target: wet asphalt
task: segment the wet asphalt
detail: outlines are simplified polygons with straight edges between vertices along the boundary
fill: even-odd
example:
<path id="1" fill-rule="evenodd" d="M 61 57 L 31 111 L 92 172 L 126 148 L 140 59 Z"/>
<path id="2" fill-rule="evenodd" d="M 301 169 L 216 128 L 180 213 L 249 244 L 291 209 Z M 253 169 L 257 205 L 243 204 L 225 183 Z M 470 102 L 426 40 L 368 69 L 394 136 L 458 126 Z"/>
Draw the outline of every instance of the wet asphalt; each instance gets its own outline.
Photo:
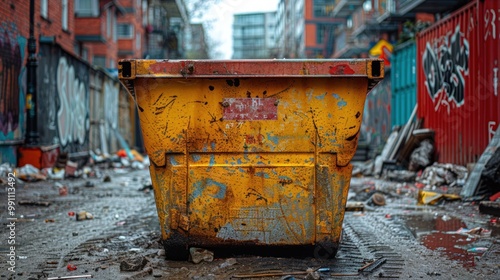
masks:
<path id="1" fill-rule="evenodd" d="M 297 258 L 292 252 L 286 256 L 251 255 L 239 251 L 227 252 L 222 256 L 216 254 L 213 261 L 196 264 L 188 261 L 166 261 L 160 239 L 160 233 L 153 192 L 147 187 L 150 183 L 149 170 L 113 169 L 103 169 L 101 177 L 97 177 L 20 183 L 16 184 L 14 216 L 8 210 L 8 185 L 3 186 L 0 190 L 2 202 L 0 238 L 0 279 L 56 279 L 60 277 L 91 277 L 95 279 L 378 279 L 383 278 L 416 279 L 500 279 L 498 256 L 500 252 L 499 244 L 500 226 L 491 223 L 493 217 L 479 213 L 476 205 L 459 202 L 449 203 L 437 206 L 417 206 L 414 192 L 404 184 L 381 182 L 367 178 L 359 179 L 353 178 L 350 197 L 354 198 L 369 186 L 375 186 L 384 196 L 387 203 L 383 206 L 372 205 L 363 211 L 346 212 L 344 227 L 344 234 L 341 246 L 336 258 L 331 260 L 323 260 L 306 257 Z M 481 228 L 483 232 L 467 232 L 462 229 Z"/>

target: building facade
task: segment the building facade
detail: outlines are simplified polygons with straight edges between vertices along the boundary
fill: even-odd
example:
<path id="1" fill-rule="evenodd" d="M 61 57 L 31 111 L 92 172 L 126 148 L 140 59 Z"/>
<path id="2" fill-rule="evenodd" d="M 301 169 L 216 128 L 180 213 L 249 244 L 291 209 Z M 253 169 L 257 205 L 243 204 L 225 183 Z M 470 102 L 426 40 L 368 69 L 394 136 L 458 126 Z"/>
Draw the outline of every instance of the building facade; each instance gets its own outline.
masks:
<path id="1" fill-rule="evenodd" d="M 273 58 L 273 56 L 276 52 L 275 47 L 275 26 L 276 12 L 268 12 L 266 13 L 254 13 L 238 14 L 234 15 L 233 32 L 233 59 L 258 59 Z"/>
<path id="2" fill-rule="evenodd" d="M 84 163 L 91 151 L 113 152 L 120 147 L 117 135 L 121 135 L 131 147 L 141 149 L 136 110 L 127 93 L 116 77 L 118 58 L 141 58 L 147 55 L 148 37 L 154 30 L 149 16 L 155 14 L 154 6 L 150 6 L 153 0 L 72 0 L 51 1 L 47 0 L 25 1 L 5 0 L 0 7 L 0 162 L 16 165 L 28 163 L 40 168 L 51 167 L 60 153 L 67 153 L 73 159 Z M 162 54 L 180 57 L 184 54 L 184 33 L 187 17 L 181 0 L 158 1 L 169 16 L 165 26 L 156 26 L 165 31 L 159 48 L 169 48 Z M 34 55 L 36 62 L 33 73 L 29 71 L 27 64 L 30 27 L 32 28 L 35 47 Z M 167 47 L 164 35 L 177 38 L 175 45 Z M 30 8 L 33 8 L 33 25 L 30 24 Z M 30 144 L 26 144 L 27 134 L 30 134 Z M 27 79 L 28 71 L 33 74 Z"/>

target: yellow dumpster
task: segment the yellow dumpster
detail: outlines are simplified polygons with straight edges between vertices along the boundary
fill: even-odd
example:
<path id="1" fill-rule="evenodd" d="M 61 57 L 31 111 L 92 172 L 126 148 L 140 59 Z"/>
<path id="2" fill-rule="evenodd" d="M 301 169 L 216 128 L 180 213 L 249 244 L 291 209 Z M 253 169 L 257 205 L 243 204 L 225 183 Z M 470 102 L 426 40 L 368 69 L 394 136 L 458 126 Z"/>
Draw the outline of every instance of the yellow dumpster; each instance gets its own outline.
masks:
<path id="1" fill-rule="evenodd" d="M 163 243 L 169 258 L 185 258 L 190 246 L 209 248 L 243 245 L 262 246 L 305 246 L 313 249 L 316 257 L 334 257 L 339 244 L 352 168 L 349 162 L 356 151 L 366 94 L 384 77 L 383 61 L 371 59 L 329 60 L 137 60 L 119 61 L 119 78 L 136 102 L 146 151 L 151 161 L 150 169 Z"/>

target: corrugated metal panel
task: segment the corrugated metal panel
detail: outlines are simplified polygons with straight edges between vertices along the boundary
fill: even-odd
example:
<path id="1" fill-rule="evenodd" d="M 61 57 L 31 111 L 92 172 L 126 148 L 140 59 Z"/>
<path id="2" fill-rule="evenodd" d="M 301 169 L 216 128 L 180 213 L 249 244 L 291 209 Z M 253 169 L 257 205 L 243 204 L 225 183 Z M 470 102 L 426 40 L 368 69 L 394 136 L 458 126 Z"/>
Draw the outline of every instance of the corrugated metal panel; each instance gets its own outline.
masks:
<path id="1" fill-rule="evenodd" d="M 500 39 L 499 1 L 493 0 L 472 2 L 450 16 L 417 35 L 418 103 L 418 117 L 424 119 L 424 126 L 436 130 L 436 146 L 440 162 L 447 162 L 464 165 L 470 162 L 475 162 L 485 149 L 494 130 L 500 121 L 500 99 L 498 95 L 498 67 Z"/>
<path id="2" fill-rule="evenodd" d="M 391 89 L 392 93 L 391 100 L 391 122 L 392 126 L 400 126 L 405 124 L 410 116 L 415 106 L 416 100 L 416 46 L 415 41 L 412 40 L 400 45 L 396 47 L 391 59 L 391 79 L 392 85 Z"/>

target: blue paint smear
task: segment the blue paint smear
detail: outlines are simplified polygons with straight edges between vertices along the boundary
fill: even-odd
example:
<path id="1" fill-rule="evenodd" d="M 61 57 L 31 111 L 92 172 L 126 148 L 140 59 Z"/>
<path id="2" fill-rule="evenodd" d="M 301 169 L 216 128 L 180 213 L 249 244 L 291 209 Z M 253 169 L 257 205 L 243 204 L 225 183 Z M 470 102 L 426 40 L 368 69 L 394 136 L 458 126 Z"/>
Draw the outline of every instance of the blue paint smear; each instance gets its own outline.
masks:
<path id="1" fill-rule="evenodd" d="M 215 186 L 219 187 L 219 191 L 214 195 L 212 197 L 220 199 L 223 199 L 226 195 L 226 191 L 227 187 L 226 185 L 219 182 L 217 182 L 211 179 L 207 179 L 207 186 L 211 185 L 215 185 Z"/>
<path id="2" fill-rule="evenodd" d="M 227 186 L 226 185 L 211 179 L 206 179 L 204 185 L 202 181 L 198 181 L 193 184 L 193 188 L 192 199 L 193 200 L 203 195 L 203 191 L 208 187 L 214 185 L 218 187 L 219 191 L 215 194 L 208 194 L 208 196 L 219 199 L 223 199 L 226 195 Z"/>
<path id="3" fill-rule="evenodd" d="M 194 162 L 196 162 L 200 160 L 201 160 L 201 156 L 199 155 L 192 155 L 192 158 Z"/>
<path id="4" fill-rule="evenodd" d="M 242 164 L 242 160 L 240 159 L 238 159 L 237 162 L 240 166 Z"/>
<path id="5" fill-rule="evenodd" d="M 332 96 L 337 99 L 340 99 L 340 96 L 338 94 L 334 93 L 332 93 Z"/>
<path id="6" fill-rule="evenodd" d="M 216 165 L 215 164 L 215 155 L 211 154 L 210 157 L 209 167 L 210 166 Z"/>
<path id="7" fill-rule="evenodd" d="M 342 98 L 337 104 L 339 108 L 340 109 L 341 109 L 347 105 L 347 101 L 346 103 Z"/>
<path id="8" fill-rule="evenodd" d="M 211 142 L 211 149 L 214 151 L 216 147 L 216 146 L 215 142 Z"/>
<path id="9" fill-rule="evenodd" d="M 174 157 L 170 157 L 169 156 L 171 165 L 178 165 L 178 163 L 175 159 Z"/>
<path id="10" fill-rule="evenodd" d="M 291 178 L 287 176 L 279 176 L 278 178 L 282 180 L 288 180 L 286 181 L 291 180 Z"/>
<path id="11" fill-rule="evenodd" d="M 257 165 L 265 165 L 265 163 L 261 161 L 257 162 Z"/>
<path id="12" fill-rule="evenodd" d="M 279 137 L 277 136 L 271 136 L 271 133 L 267 133 L 267 138 L 268 140 L 273 142 L 273 144 L 278 145 L 279 141 Z"/>
<path id="13" fill-rule="evenodd" d="M 322 95 L 321 95 L 314 97 L 318 100 L 324 100 L 325 98 L 325 96 L 326 94 Z"/>
<path id="14" fill-rule="evenodd" d="M 264 179 L 269 179 L 270 177 L 268 173 L 264 172 L 256 172 L 255 175 L 259 177 L 266 178 Z"/>

